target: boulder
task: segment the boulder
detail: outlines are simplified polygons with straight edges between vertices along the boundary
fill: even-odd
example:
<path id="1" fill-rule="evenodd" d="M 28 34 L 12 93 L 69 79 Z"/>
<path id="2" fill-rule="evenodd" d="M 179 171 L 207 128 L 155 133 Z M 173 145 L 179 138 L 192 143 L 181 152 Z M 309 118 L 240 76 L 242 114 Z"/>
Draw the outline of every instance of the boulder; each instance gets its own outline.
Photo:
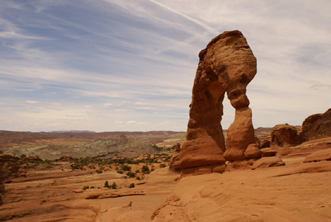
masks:
<path id="1" fill-rule="evenodd" d="M 270 144 L 270 138 L 268 139 L 264 139 L 260 141 L 260 148 L 265 148 L 270 147 L 271 142 Z"/>
<path id="2" fill-rule="evenodd" d="M 170 162 L 170 168 L 178 170 L 188 168 L 203 166 L 224 164 L 226 160 L 223 155 L 225 151 L 225 142 L 222 127 L 220 123 L 223 113 L 223 101 L 226 91 L 231 104 L 236 110 L 236 118 L 228 132 L 229 139 L 227 140 L 229 160 L 241 159 L 245 158 L 244 153 L 249 144 L 255 143 L 254 131 L 252 123 L 251 111 L 248 107 L 249 101 L 246 95 L 246 88 L 248 84 L 254 77 L 256 73 L 256 59 L 241 32 L 237 31 L 227 31 L 216 37 L 208 44 L 206 48 L 199 53 L 200 60 L 198 66 L 192 92 L 192 100 L 190 107 L 188 126 L 186 135 L 186 139 L 181 148 L 180 153 L 173 156 Z"/>
<path id="3" fill-rule="evenodd" d="M 261 157 L 260 149 L 258 148 L 256 144 L 250 144 L 247 148 L 245 152 L 244 151 L 245 159 L 256 159 Z"/>
<path id="4" fill-rule="evenodd" d="M 276 146 L 281 147 L 286 146 L 290 146 L 295 145 L 299 143 L 298 135 L 297 134 L 297 130 L 294 126 L 286 124 L 279 124 L 274 127 L 271 133 L 271 147 Z"/>
<path id="5" fill-rule="evenodd" d="M 277 152 L 275 149 L 271 148 L 262 148 L 264 149 L 260 149 L 261 155 L 263 157 L 276 156 Z"/>
<path id="6" fill-rule="evenodd" d="M 319 138 L 330 137 L 331 135 L 331 109 L 328 109 L 325 113 L 321 114 L 315 114 L 310 116 L 305 119 L 302 125 L 302 131 L 300 135 L 301 139 L 304 141 L 306 141 Z"/>

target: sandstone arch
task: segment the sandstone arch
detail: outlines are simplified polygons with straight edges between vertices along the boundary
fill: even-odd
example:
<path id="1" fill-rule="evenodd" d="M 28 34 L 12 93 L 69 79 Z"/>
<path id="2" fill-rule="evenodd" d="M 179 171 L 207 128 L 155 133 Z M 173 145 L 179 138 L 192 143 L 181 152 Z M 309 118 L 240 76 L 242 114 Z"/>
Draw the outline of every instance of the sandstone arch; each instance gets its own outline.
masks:
<path id="1" fill-rule="evenodd" d="M 249 144 L 255 143 L 254 130 L 252 123 L 251 110 L 248 106 L 249 101 L 246 95 L 246 88 L 248 84 L 254 77 L 256 73 L 256 59 L 247 43 L 245 38 L 240 31 L 227 31 L 216 37 L 208 44 L 206 48 L 199 53 L 200 60 L 198 66 L 192 92 L 192 101 L 190 105 L 190 116 L 186 136 L 186 140 L 183 144 L 180 153 L 173 157 L 170 163 L 170 167 L 174 169 L 181 169 L 204 166 L 224 164 L 226 160 L 236 160 L 245 159 L 244 153 Z M 236 109 L 236 116 L 234 121 L 228 130 L 227 145 L 226 149 L 221 123 L 223 112 L 223 101 L 226 92 L 232 106 Z"/>

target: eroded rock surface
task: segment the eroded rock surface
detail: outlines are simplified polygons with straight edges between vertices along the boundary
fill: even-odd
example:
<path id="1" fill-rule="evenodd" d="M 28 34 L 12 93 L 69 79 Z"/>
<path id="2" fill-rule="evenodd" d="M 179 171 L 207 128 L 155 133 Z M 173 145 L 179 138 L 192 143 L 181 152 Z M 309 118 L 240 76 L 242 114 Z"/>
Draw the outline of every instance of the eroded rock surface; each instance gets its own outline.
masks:
<path id="1" fill-rule="evenodd" d="M 227 160 L 238 160 L 245 159 L 244 153 L 249 144 L 255 143 L 254 131 L 252 123 L 251 110 L 248 106 L 249 101 L 246 95 L 246 87 L 256 74 L 256 59 L 241 32 L 237 31 L 228 31 L 214 38 L 199 54 L 200 61 L 198 66 L 192 92 L 192 101 L 190 105 L 190 117 L 186 136 L 186 140 L 183 144 L 179 154 L 174 156 L 170 163 L 170 167 L 174 169 L 180 169 L 203 166 L 222 164 Z M 231 104 L 236 110 L 236 119 L 230 127 L 228 131 L 227 150 L 225 148 L 225 141 L 220 123 L 223 113 L 223 101 L 226 91 Z"/>
<path id="2" fill-rule="evenodd" d="M 328 109 L 325 113 L 321 114 L 315 114 L 310 116 L 305 119 L 302 125 L 302 132 L 300 136 L 301 136 L 302 140 L 306 141 L 309 140 L 320 138 L 330 137 L 331 135 L 331 109 Z"/>
<path id="3" fill-rule="evenodd" d="M 299 140 L 296 127 L 286 124 L 279 124 L 274 127 L 272 132 L 271 133 L 271 145 L 272 147 L 276 146 L 281 147 L 286 146 L 290 146 L 294 145 L 299 144 Z"/>

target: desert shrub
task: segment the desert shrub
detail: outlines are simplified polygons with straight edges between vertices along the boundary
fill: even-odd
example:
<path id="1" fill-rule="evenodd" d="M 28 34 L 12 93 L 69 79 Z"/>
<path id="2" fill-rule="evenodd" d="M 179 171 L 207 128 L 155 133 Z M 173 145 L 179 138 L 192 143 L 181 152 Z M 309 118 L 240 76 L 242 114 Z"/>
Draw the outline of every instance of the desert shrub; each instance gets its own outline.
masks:
<path id="1" fill-rule="evenodd" d="M 117 189 L 117 185 L 114 181 L 113 183 L 110 187 L 110 188 L 115 189 Z"/>
<path id="2" fill-rule="evenodd" d="M 138 176 L 137 175 L 136 180 L 140 180 L 142 179 Z"/>
<path id="3" fill-rule="evenodd" d="M 126 175 L 131 178 L 134 178 L 136 175 L 136 173 L 132 172 L 128 172 Z"/>
<path id="4" fill-rule="evenodd" d="M 131 169 L 131 167 L 127 165 L 122 164 L 121 167 L 122 170 L 125 171 L 130 171 Z"/>
<path id="5" fill-rule="evenodd" d="M 85 186 L 84 185 L 83 190 L 89 189 L 89 186 Z"/>
<path id="6" fill-rule="evenodd" d="M 109 188 L 110 188 L 108 181 L 105 181 L 104 187 Z"/>
<path id="7" fill-rule="evenodd" d="M 135 186 L 135 184 L 133 183 L 131 183 L 128 188 L 134 188 Z"/>
<path id="8" fill-rule="evenodd" d="M 142 168 L 142 172 L 145 173 L 149 173 L 150 171 L 150 170 L 147 165 L 144 165 Z"/>
<path id="9" fill-rule="evenodd" d="M 133 202 L 131 200 L 130 203 L 129 202 L 128 206 L 131 207 Z"/>
<path id="10" fill-rule="evenodd" d="M 161 150 L 163 149 L 159 147 L 154 144 L 152 146 L 153 149 L 159 152 L 163 151 Z"/>
<path id="11" fill-rule="evenodd" d="M 103 172 L 101 169 L 96 170 L 97 173 L 100 174 Z"/>
<path id="12" fill-rule="evenodd" d="M 123 171 L 121 170 L 117 170 L 117 173 L 122 174 L 123 174 Z"/>
<path id="13" fill-rule="evenodd" d="M 160 168 L 165 168 L 166 166 L 166 164 L 160 164 Z"/>

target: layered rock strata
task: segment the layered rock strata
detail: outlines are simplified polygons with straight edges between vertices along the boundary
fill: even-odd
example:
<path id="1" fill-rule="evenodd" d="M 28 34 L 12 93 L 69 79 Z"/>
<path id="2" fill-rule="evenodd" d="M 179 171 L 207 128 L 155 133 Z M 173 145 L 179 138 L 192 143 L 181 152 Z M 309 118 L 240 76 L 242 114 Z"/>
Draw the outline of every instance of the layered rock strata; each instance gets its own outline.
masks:
<path id="1" fill-rule="evenodd" d="M 246 88 L 248 84 L 254 77 L 256 73 L 256 59 L 247 43 L 245 38 L 240 31 L 228 31 L 216 37 L 208 44 L 206 48 L 199 53 L 200 60 L 198 66 L 192 92 L 192 101 L 190 105 L 190 117 L 185 141 L 182 146 L 180 153 L 171 158 L 170 167 L 174 169 L 182 169 L 206 166 L 218 166 L 223 164 L 228 160 L 237 160 L 248 159 L 245 155 L 245 151 L 250 144 L 255 144 L 254 129 L 252 123 L 252 114 L 249 105 L 249 101 L 246 95 Z M 227 149 L 225 147 L 225 142 L 221 124 L 223 112 L 223 101 L 226 92 L 232 106 L 236 109 L 236 118 L 228 130 Z M 259 155 L 256 149 L 254 147 L 248 152 L 250 157 Z M 213 168 L 209 171 L 213 172 Z"/>

